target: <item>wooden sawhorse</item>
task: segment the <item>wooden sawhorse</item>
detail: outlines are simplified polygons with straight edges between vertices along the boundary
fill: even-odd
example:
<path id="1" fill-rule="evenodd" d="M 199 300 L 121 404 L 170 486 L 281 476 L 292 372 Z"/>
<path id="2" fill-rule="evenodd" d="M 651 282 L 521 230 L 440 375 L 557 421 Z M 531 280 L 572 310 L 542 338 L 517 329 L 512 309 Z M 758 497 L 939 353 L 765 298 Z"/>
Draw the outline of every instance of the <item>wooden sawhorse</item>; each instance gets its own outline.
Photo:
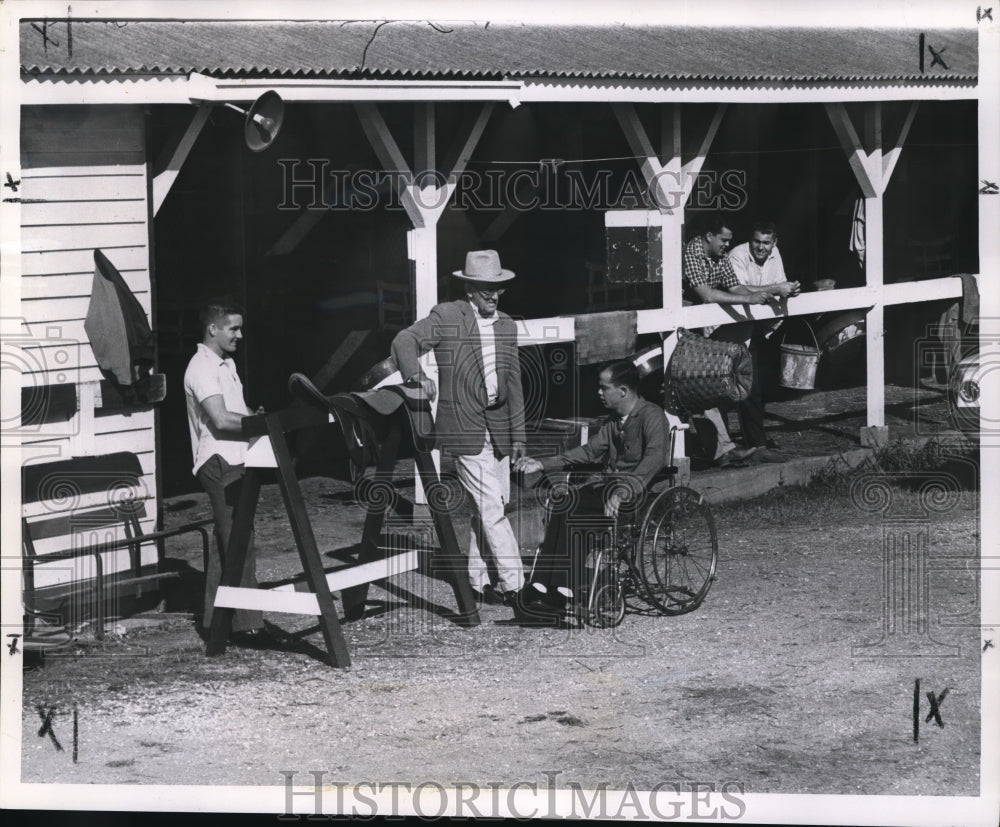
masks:
<path id="1" fill-rule="evenodd" d="M 310 592 L 296 592 L 292 584 L 271 589 L 254 589 L 239 587 L 246 562 L 246 554 L 261 490 L 262 468 L 247 465 L 216 600 L 206 653 L 211 657 L 225 652 L 231 630 L 233 609 L 241 608 L 317 616 L 332 666 L 349 667 L 350 658 L 333 601 L 332 590 L 341 590 L 346 620 L 358 619 L 363 613 L 369 583 L 419 568 L 419 551 L 412 549 L 387 557 L 379 544 L 388 504 L 384 498 L 372 497 L 368 505 L 357 564 L 326 575 L 296 473 L 286 435 L 299 430 L 337 422 L 348 444 L 357 437 L 357 422 L 367 417 L 378 418 L 379 414 L 369 413 L 360 396 L 344 394 L 324 398 L 310 385 L 311 393 L 299 395 L 311 403 L 308 407 L 291 408 L 275 413 L 244 417 L 243 436 L 267 438 L 274 453 L 278 482 Z M 460 626 L 473 627 L 480 622 L 467 572 L 467 560 L 460 551 L 450 514 L 432 502 L 430 509 L 441 548 L 434 555 L 432 571 L 442 573 L 454 590 L 459 612 L 455 619 Z M 404 419 L 414 428 L 412 420 L 404 415 L 406 404 L 381 419 L 383 435 L 374 479 L 390 479 L 398 453 Z M 426 490 L 431 491 L 445 485 L 437 473 L 430 454 L 431 442 L 414 432 L 416 467 Z M 382 400 L 394 390 L 384 388 Z"/>

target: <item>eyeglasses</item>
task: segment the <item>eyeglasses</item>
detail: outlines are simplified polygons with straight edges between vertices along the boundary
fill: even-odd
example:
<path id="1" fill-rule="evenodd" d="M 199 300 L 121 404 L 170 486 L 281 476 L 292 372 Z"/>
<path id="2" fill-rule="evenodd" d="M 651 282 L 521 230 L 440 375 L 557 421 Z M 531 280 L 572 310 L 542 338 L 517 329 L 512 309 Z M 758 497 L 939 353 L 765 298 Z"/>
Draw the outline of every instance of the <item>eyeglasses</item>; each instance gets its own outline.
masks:
<path id="1" fill-rule="evenodd" d="M 502 295 L 506 289 L 502 287 L 489 289 L 485 288 L 476 288 L 474 292 L 478 293 L 483 298 L 489 298 L 494 295 L 498 297 Z"/>

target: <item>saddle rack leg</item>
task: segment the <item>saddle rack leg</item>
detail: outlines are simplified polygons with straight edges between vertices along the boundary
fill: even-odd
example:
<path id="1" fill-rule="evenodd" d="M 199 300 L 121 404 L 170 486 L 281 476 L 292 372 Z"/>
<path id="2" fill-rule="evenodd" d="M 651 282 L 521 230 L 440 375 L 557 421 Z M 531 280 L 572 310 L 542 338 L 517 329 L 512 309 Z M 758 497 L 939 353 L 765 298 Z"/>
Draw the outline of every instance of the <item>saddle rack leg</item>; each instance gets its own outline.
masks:
<path id="1" fill-rule="evenodd" d="M 295 472 L 282 425 L 278 413 L 266 416 L 268 432 L 277 462 L 279 485 L 289 518 L 308 586 L 316 596 L 320 611 L 320 625 L 331 664 L 336 667 L 350 667 L 350 657 L 324 570 L 322 560 L 311 525 L 303 496 Z"/>

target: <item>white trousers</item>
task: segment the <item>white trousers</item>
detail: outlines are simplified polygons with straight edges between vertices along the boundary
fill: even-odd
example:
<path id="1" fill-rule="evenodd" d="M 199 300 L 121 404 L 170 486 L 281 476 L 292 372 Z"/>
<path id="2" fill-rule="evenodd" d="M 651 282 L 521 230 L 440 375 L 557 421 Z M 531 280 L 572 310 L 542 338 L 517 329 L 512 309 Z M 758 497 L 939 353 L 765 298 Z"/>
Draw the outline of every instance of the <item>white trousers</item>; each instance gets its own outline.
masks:
<path id="1" fill-rule="evenodd" d="M 715 428 L 716 432 L 716 441 L 713 459 L 716 460 L 724 454 L 736 447 L 730 436 L 726 422 L 721 412 L 718 408 L 704 410 L 703 415 Z"/>
<path id="2" fill-rule="evenodd" d="M 505 591 L 517 591 L 523 586 L 524 576 L 518 543 L 511 525 L 505 514 L 505 504 L 509 499 L 510 487 L 509 472 L 510 458 L 496 459 L 488 432 L 483 449 L 477 455 L 459 455 L 456 462 L 459 480 L 470 496 L 474 507 L 468 557 L 470 583 L 475 590 L 482 591 L 490 582 L 490 575 L 483 551 L 491 557 L 499 578 L 499 584 Z"/>
<path id="3" fill-rule="evenodd" d="M 703 415 L 715 428 L 717 436 L 713 459 L 717 459 L 736 447 L 729 433 L 725 418 L 718 407 L 704 411 Z M 714 340 L 742 344 L 748 347 L 753 331 L 753 324 L 744 322 L 724 325 L 715 329 L 710 337 Z"/>

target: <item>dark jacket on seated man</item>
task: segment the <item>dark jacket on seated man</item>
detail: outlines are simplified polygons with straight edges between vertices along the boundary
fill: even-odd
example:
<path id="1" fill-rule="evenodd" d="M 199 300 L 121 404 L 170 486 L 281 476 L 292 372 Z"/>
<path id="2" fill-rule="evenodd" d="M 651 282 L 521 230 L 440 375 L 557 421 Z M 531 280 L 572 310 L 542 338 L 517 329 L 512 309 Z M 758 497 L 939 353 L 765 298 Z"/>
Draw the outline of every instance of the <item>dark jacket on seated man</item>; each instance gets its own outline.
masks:
<path id="1" fill-rule="evenodd" d="M 547 610 L 557 611 L 583 587 L 587 552 L 602 543 L 621 509 L 630 510 L 638 507 L 651 480 L 667 461 L 669 430 L 663 409 L 637 396 L 638 374 L 630 362 L 617 362 L 602 371 L 599 382 L 599 397 L 613 416 L 585 445 L 571 449 L 557 456 L 536 460 L 525 458 L 517 466 L 525 472 L 558 470 L 585 464 L 600 463 L 604 473 L 598 479 L 566 491 L 554 490 L 550 500 L 549 519 L 529 584 L 525 587 L 521 607 L 530 612 L 540 599 Z"/>
<path id="2" fill-rule="evenodd" d="M 658 406 L 639 397 L 635 407 L 622 424 L 620 417 L 614 416 L 599 429 L 584 445 L 576 447 L 554 457 L 539 458 L 545 472 L 561 470 L 584 464 L 600 464 L 605 472 L 629 487 L 633 498 L 640 496 L 656 473 L 662 469 L 667 460 L 668 429 L 663 410 Z"/>

